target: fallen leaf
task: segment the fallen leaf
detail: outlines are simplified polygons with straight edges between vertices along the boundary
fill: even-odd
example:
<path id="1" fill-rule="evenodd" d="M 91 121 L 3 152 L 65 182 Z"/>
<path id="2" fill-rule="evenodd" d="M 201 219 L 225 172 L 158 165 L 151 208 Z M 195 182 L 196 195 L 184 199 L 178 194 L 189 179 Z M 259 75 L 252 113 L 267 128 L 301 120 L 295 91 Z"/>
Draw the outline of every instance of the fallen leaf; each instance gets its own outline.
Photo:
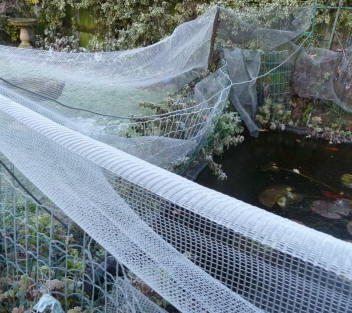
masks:
<path id="1" fill-rule="evenodd" d="M 301 143 L 302 141 L 302 140 L 297 138 L 295 141 L 298 143 Z"/>
<path id="2" fill-rule="evenodd" d="M 53 279 L 55 280 L 46 280 L 45 285 L 44 283 L 43 290 L 44 288 L 48 291 L 59 291 L 63 289 L 64 287 L 64 283 L 61 281 L 57 279 Z"/>

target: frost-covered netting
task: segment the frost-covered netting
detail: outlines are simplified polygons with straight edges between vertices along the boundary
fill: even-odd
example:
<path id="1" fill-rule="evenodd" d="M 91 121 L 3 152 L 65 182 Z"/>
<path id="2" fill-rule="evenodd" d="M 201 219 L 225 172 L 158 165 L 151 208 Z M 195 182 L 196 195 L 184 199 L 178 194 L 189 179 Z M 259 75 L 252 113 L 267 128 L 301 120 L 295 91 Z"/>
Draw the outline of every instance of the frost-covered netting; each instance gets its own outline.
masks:
<path id="1" fill-rule="evenodd" d="M 0 107 L 1 113 L 0 147 L 24 174 L 75 221 L 118 259 L 166 299 L 184 312 L 254 312 L 260 309 L 269 312 L 348 312 L 351 308 L 351 271 L 352 249 L 351 245 L 213 191 L 199 186 L 185 179 L 58 125 L 12 101 L 2 97 Z"/>
<path id="2" fill-rule="evenodd" d="M 297 38 L 310 26 L 310 8 L 231 11 L 215 8 L 197 19 L 178 27 L 173 35 L 149 47 L 124 52 L 71 54 L 0 47 L 0 150 L 27 179 L 95 240 L 139 278 L 182 312 L 348 312 L 352 310 L 352 245 L 284 219 L 232 198 L 200 186 L 157 166 L 168 167 L 193 153 L 210 134 L 230 95 L 239 111 L 251 121 L 258 102 L 254 84 L 259 75 L 262 50 L 285 49 L 288 63 L 302 51 Z M 167 107 L 166 112 L 159 113 L 150 108 L 155 104 Z M 210 63 L 218 68 L 212 72 L 206 72 Z M 177 99 L 169 104 L 163 99 L 168 96 Z"/>
<path id="3" fill-rule="evenodd" d="M 289 103 L 291 94 L 310 99 L 329 100 L 348 112 L 352 112 L 352 47 L 345 49 L 341 42 L 339 52 L 309 46 L 310 36 L 309 32 L 311 20 L 311 12 L 309 8 L 282 8 L 272 7 L 259 10 L 243 9 L 237 11 L 221 10 L 216 39 L 216 45 L 220 57 L 226 60 L 231 81 L 230 100 L 240 114 L 251 134 L 256 135 L 259 130 L 255 122 L 255 117 L 259 103 L 264 101 L 263 97 L 282 103 Z M 285 91 L 285 81 L 281 74 L 288 70 L 286 80 L 291 90 Z M 264 78 L 269 78 L 270 84 L 277 87 L 278 91 L 273 93 Z M 270 59 L 272 55 L 278 60 L 273 64 L 266 64 L 266 59 Z M 286 94 L 283 99 L 276 99 L 279 94 Z"/>
<path id="4" fill-rule="evenodd" d="M 295 64 L 295 70 L 292 76 L 293 80 L 293 89 L 300 97 L 317 99 L 330 100 L 337 104 L 343 109 L 348 112 L 352 112 L 352 46 L 345 51 L 336 52 L 325 49 L 317 48 L 301 52 L 298 57 Z"/>
<path id="5" fill-rule="evenodd" d="M 236 83 L 231 92 L 231 98 L 248 126 L 255 115 L 257 105 L 255 85 L 261 62 L 260 54 L 264 51 L 271 51 L 283 45 L 289 45 L 290 51 L 293 43 L 310 25 L 311 8 L 300 8 L 282 9 L 279 13 L 272 9 L 231 11 L 216 7 L 193 21 L 180 25 L 171 36 L 149 47 L 125 51 L 105 53 L 63 53 L 34 50 L 21 50 L 10 47 L 0 47 L 0 83 L 1 93 L 45 116 L 63 125 L 158 165 L 164 167 L 170 167 L 191 154 L 210 132 L 218 115 L 222 110 L 231 84 Z M 224 64 L 223 68 L 213 73 L 208 72 L 209 65 L 213 64 L 220 68 L 221 58 Z M 157 105 L 164 109 L 163 114 L 150 108 Z M 243 54 L 257 54 L 255 59 L 244 58 Z M 191 91 L 183 90 L 191 85 Z M 225 63 L 231 64 L 229 69 Z M 246 49 L 254 50 L 249 53 Z M 243 82 L 250 80 L 248 84 Z"/>
<path id="6" fill-rule="evenodd" d="M 23 97 L 26 106 L 64 125 L 133 154 L 142 157 L 164 167 L 188 154 L 201 139 L 212 119 L 213 109 L 221 106 L 219 94 L 208 102 L 191 107 L 187 105 L 182 112 L 153 117 L 153 112 L 142 107 L 140 103 L 161 103 L 171 93 L 175 93 L 182 87 L 200 76 L 207 68 L 214 17 L 214 10 L 195 20 L 177 28 L 172 36 L 149 47 L 122 52 L 70 54 L 33 50 L 20 50 L 8 47 L 0 47 L 0 77 L 7 80 L 1 84 L 2 93 L 12 97 Z M 223 83 L 215 73 L 213 77 L 208 78 L 208 84 L 215 80 L 218 89 L 214 92 L 221 92 L 230 83 L 224 79 Z M 193 96 L 169 109 L 174 111 L 188 103 L 193 103 Z M 198 90 L 204 89 L 201 81 Z M 167 159 L 173 154 L 173 159 Z"/>

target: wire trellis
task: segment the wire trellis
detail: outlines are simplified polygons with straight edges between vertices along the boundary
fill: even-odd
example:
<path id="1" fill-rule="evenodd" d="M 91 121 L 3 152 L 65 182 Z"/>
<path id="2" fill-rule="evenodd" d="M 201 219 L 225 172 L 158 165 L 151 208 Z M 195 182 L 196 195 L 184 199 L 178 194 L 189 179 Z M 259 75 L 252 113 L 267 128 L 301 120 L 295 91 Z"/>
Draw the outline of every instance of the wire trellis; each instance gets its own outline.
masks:
<path id="1" fill-rule="evenodd" d="M 41 204 L 19 186 L 14 167 L 8 168 L 4 163 L 0 168 L 0 263 L 2 291 L 14 290 L 13 299 L 6 308 L 6 301 L 1 304 L 3 308 L 10 311 L 17 305 L 30 310 L 43 294 L 48 293 L 59 299 L 65 312 L 74 308 L 80 308 L 82 312 L 95 312 L 100 313 L 121 312 L 165 312 L 159 305 L 166 305 L 159 296 L 105 250 L 85 232 L 65 216 L 59 209 Z M 151 299 L 156 300 L 158 304 L 154 303 Z"/>

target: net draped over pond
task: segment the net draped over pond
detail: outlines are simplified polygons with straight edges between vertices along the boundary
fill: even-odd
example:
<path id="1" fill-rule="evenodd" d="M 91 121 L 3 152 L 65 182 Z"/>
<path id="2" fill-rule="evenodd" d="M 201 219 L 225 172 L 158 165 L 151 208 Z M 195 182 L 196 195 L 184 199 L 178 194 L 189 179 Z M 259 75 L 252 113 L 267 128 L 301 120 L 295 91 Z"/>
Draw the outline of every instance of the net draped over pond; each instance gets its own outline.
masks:
<path id="1" fill-rule="evenodd" d="M 216 7 L 193 21 L 180 25 L 171 36 L 149 47 L 125 51 L 104 53 L 68 53 L 0 47 L 0 151 L 20 172 L 38 197 L 47 198 L 130 271 L 181 312 L 348 312 L 352 310 L 352 245 L 196 184 L 166 170 L 196 152 L 211 133 L 227 101 L 231 100 L 252 133 L 258 131 L 253 119 L 258 105 L 257 82 L 282 66 L 288 66 L 297 80 L 293 82 L 296 93 L 302 96 L 332 100 L 348 112 L 352 110 L 349 91 L 351 51 L 339 52 L 303 49 L 309 37 L 304 36 L 311 23 L 311 8 L 278 8 L 232 11 Z M 272 67 L 262 74 L 261 67 L 263 56 L 279 51 L 281 59 L 278 67 Z M 147 303 L 142 312 L 155 312 L 156 308 L 143 298 L 140 304 Z M 118 287 L 133 288 L 126 281 Z M 326 61 L 329 65 L 329 75 L 325 75 Z M 297 72 L 307 68 L 310 63 L 309 72 Z"/>

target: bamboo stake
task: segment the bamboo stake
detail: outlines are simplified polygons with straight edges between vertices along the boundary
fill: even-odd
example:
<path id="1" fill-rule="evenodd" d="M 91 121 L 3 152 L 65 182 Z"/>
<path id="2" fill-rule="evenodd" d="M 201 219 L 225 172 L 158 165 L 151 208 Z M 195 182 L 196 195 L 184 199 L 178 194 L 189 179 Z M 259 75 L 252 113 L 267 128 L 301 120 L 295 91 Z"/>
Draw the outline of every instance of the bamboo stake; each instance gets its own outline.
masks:
<path id="1" fill-rule="evenodd" d="M 332 31 L 330 37 L 328 47 L 328 49 L 331 49 L 332 44 L 336 28 L 338 20 L 340 15 L 341 9 L 343 5 L 344 0 L 339 0 L 339 3 L 335 18 L 333 25 Z"/>

